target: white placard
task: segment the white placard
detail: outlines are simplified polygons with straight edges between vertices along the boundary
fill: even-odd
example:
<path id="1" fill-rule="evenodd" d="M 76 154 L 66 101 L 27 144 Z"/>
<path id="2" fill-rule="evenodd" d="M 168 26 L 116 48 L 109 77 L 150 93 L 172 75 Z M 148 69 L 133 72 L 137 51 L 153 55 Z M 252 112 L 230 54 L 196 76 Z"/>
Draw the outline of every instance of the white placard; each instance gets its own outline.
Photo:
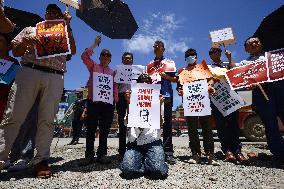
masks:
<path id="1" fill-rule="evenodd" d="M 220 82 L 216 82 L 214 85 L 215 91 L 216 89 L 216 94 L 210 96 L 212 102 L 218 109 L 222 114 L 224 117 L 239 109 L 243 106 L 245 105 L 245 101 L 242 99 L 238 93 L 232 90 L 231 91 L 230 85 L 226 81 L 225 79 L 221 79 Z"/>
<path id="2" fill-rule="evenodd" d="M 160 129 L 160 101 L 159 97 L 160 93 L 160 88 L 161 88 L 160 84 L 151 84 L 137 83 L 133 83 L 131 87 L 132 92 L 131 95 L 129 109 L 128 123 L 127 126 L 128 127 L 151 128 L 156 129 Z"/>
<path id="3" fill-rule="evenodd" d="M 153 85 L 154 84 L 157 84 L 161 82 L 161 77 L 159 73 L 157 72 L 156 72 L 151 75 L 150 76 L 152 80 Z"/>
<path id="4" fill-rule="evenodd" d="M 5 74 L 9 68 L 13 65 L 13 63 L 7 60 L 1 59 L 0 60 L 0 74 Z"/>
<path id="5" fill-rule="evenodd" d="M 235 38 L 233 34 L 232 28 L 225 28 L 220 30 L 212 31 L 211 30 L 210 35 L 212 42 L 212 46 L 215 47 L 219 47 L 221 45 L 228 45 L 235 44 Z"/>
<path id="6" fill-rule="evenodd" d="M 79 5 L 78 0 L 58 0 L 61 2 L 72 7 L 76 9 L 79 9 Z"/>
<path id="7" fill-rule="evenodd" d="M 190 82 L 190 83 L 183 85 L 183 101 L 184 115 L 187 116 L 202 116 L 211 115 L 210 99 L 209 98 L 208 87 L 207 80 L 200 80 L 198 81 Z"/>
<path id="8" fill-rule="evenodd" d="M 94 72 L 93 75 L 93 101 L 98 102 L 105 102 L 111 104 L 113 104 L 113 76 L 105 74 Z"/>
<path id="9" fill-rule="evenodd" d="M 137 79 L 139 76 L 140 75 L 145 72 L 145 66 L 139 65 L 117 65 L 116 68 L 115 82 L 118 83 L 122 83 L 131 84 L 132 81 Z"/>

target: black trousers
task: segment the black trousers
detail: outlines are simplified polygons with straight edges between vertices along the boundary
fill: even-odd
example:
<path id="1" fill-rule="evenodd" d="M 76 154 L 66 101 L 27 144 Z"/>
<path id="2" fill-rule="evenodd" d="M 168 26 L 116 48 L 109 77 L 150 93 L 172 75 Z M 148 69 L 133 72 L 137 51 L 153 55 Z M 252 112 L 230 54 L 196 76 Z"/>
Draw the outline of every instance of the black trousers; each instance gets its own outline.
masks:
<path id="1" fill-rule="evenodd" d="M 81 136 L 83 121 L 81 120 L 73 120 L 72 123 L 72 127 L 73 133 L 72 131 L 73 139 L 71 140 L 77 141 L 75 140 L 79 140 L 80 134 Z"/>
<path id="2" fill-rule="evenodd" d="M 164 150 L 166 155 L 172 155 L 173 151 L 172 134 L 172 113 L 173 101 L 172 97 L 165 97 L 164 102 L 164 115 L 163 132 L 163 142 Z"/>
<path id="3" fill-rule="evenodd" d="M 99 145 L 97 151 L 97 156 L 99 157 L 107 154 L 107 139 L 113 119 L 114 111 L 114 105 L 102 102 L 96 102 L 88 101 L 87 110 L 87 116 L 86 125 L 87 129 L 86 138 L 86 148 L 85 157 L 90 158 L 94 157 L 95 153 L 94 152 L 94 147 L 95 135 L 97 128 L 98 124 L 99 126 Z"/>
<path id="4" fill-rule="evenodd" d="M 126 114 L 127 108 L 127 103 L 125 99 L 125 93 L 119 93 L 119 100 L 116 105 L 117 112 L 118 116 L 119 132 L 119 147 L 118 151 L 122 158 L 126 150 L 126 140 L 127 128 L 124 123 L 124 118 Z"/>

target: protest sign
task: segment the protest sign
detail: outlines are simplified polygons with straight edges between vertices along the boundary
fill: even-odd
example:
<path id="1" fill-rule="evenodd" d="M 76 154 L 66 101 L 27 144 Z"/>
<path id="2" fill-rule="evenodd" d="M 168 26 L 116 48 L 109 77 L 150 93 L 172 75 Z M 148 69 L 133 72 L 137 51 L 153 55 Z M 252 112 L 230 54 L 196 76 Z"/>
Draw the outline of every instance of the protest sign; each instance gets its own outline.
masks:
<path id="1" fill-rule="evenodd" d="M 265 59 L 260 59 L 253 61 L 249 64 L 231 69 L 230 70 L 226 72 L 226 78 L 229 83 L 232 90 L 239 89 L 239 88 L 248 87 L 252 84 L 257 83 L 262 83 L 268 81 L 269 77 L 268 79 L 267 60 Z"/>
<path id="2" fill-rule="evenodd" d="M 128 122 L 127 127 L 134 127 L 145 128 L 160 129 L 160 101 L 159 97 L 160 93 L 160 84 L 149 84 L 137 83 L 133 83 L 131 87 L 132 92 L 131 95 L 129 109 Z"/>
<path id="3" fill-rule="evenodd" d="M 139 76 L 140 75 L 145 72 L 145 66 L 137 65 L 117 65 L 116 67 L 115 82 L 118 83 L 124 83 L 129 84 L 134 80 L 136 80 Z"/>
<path id="4" fill-rule="evenodd" d="M 216 92 L 215 94 L 210 96 L 212 102 L 222 114 L 224 117 L 239 109 L 243 106 L 245 105 L 245 103 L 238 93 L 230 89 L 230 87 L 226 80 L 223 78 L 224 79 L 220 79 L 220 82 L 216 82 L 214 85 Z"/>
<path id="5" fill-rule="evenodd" d="M 12 64 L 6 72 L 7 73 L 0 73 L 0 83 L 9 85 L 10 84 L 13 82 L 16 76 L 17 71 L 21 68 L 21 66 L 16 64 Z"/>
<path id="6" fill-rule="evenodd" d="M 213 76 L 208 67 L 205 61 L 204 60 L 199 64 L 197 64 L 194 68 L 190 70 L 186 69 L 182 70 L 179 74 L 179 80 L 180 84 L 190 83 L 190 82 L 198 80 L 201 80 L 213 77 Z"/>
<path id="7" fill-rule="evenodd" d="M 232 28 L 226 28 L 222 29 L 213 31 L 210 32 L 211 42 L 212 40 L 212 47 L 219 47 L 221 45 L 227 46 L 228 45 L 235 44 L 236 41 L 234 36 L 233 33 Z"/>
<path id="8" fill-rule="evenodd" d="M 151 62 L 148 66 L 147 64 L 147 72 L 150 76 L 151 75 L 158 72 L 158 73 L 165 72 L 176 72 L 176 68 L 175 63 L 174 61 L 167 59 L 162 60 L 161 62 L 157 63 L 159 61 L 155 61 Z"/>
<path id="9" fill-rule="evenodd" d="M 200 116 L 211 115 L 211 110 L 209 97 L 207 80 L 198 80 L 200 81 L 195 81 L 188 84 L 183 85 L 183 101 L 184 115 L 187 116 Z"/>
<path id="10" fill-rule="evenodd" d="M 64 20 L 49 20 L 38 23 L 36 26 L 36 37 L 38 37 L 40 42 L 35 45 L 36 58 L 38 59 L 42 59 L 47 58 L 70 54 L 71 52 L 68 35 L 67 28 L 67 27 Z"/>
<path id="11" fill-rule="evenodd" d="M 0 74 L 5 74 L 9 68 L 13 65 L 13 62 L 7 61 L 9 60 L 0 59 Z"/>
<path id="12" fill-rule="evenodd" d="M 78 0 L 58 0 L 61 2 L 76 9 L 79 9 L 79 5 Z"/>
<path id="13" fill-rule="evenodd" d="M 265 53 L 268 60 L 269 81 L 275 81 L 284 79 L 284 49 L 281 49 L 277 50 Z"/>
<path id="14" fill-rule="evenodd" d="M 210 71 L 214 77 L 215 78 L 220 78 L 218 79 L 223 78 L 225 78 L 225 75 L 228 70 L 226 69 L 228 68 L 214 67 L 214 68 L 210 65 L 208 65 L 208 67 Z"/>
<path id="15" fill-rule="evenodd" d="M 93 100 L 97 102 L 105 102 L 111 104 L 113 104 L 113 76 L 105 74 L 94 72 L 93 75 Z"/>

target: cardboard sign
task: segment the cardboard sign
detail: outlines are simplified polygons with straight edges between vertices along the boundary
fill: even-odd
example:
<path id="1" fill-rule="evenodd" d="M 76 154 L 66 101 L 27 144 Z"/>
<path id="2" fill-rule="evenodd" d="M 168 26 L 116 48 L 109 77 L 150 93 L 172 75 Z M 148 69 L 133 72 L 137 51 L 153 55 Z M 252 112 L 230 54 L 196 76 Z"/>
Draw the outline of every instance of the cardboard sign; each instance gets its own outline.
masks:
<path id="1" fill-rule="evenodd" d="M 93 75 L 93 101 L 98 102 L 105 102 L 111 104 L 113 104 L 113 76 L 105 74 L 94 72 Z"/>
<path id="2" fill-rule="evenodd" d="M 53 57 L 70 54 L 71 52 L 68 35 L 67 28 L 67 27 L 64 20 L 48 20 L 38 23 L 36 26 L 36 35 L 39 39 L 40 43 L 36 45 L 35 46 L 36 57 L 37 59 L 41 59 Z"/>
<path id="3" fill-rule="evenodd" d="M 245 103 L 238 93 L 230 89 L 230 85 L 228 84 L 224 78 L 219 81 L 221 82 L 216 82 L 214 85 L 215 91 L 216 89 L 216 93 L 215 95 L 211 95 L 210 98 L 212 102 L 218 109 L 222 114 L 224 117 L 239 109 L 243 106 L 245 105 Z"/>
<path id="4" fill-rule="evenodd" d="M 5 74 L 9 68 L 13 65 L 13 62 L 7 61 L 9 60 L 0 59 L 0 74 Z"/>
<path id="5" fill-rule="evenodd" d="M 76 9 L 79 9 L 79 5 L 78 0 L 58 0 L 61 2 L 72 7 Z"/>
<path id="6" fill-rule="evenodd" d="M 230 85 L 231 89 L 235 90 L 241 88 L 248 87 L 252 84 L 257 83 L 262 83 L 268 81 L 268 77 L 267 60 L 265 59 L 257 59 L 259 60 L 251 61 L 252 63 L 232 69 L 226 72 L 226 78 Z"/>
<path id="7" fill-rule="evenodd" d="M 160 62 L 158 61 L 154 61 L 147 65 L 147 72 L 150 76 L 151 75 L 155 73 L 168 72 L 176 72 L 176 68 L 175 63 L 174 61 L 167 59 L 165 59 Z M 159 66 L 156 66 L 157 65 Z"/>
<path id="8" fill-rule="evenodd" d="M 141 74 L 145 72 L 145 66 L 137 65 L 117 65 L 116 68 L 115 82 L 118 83 L 123 83 L 130 84 L 133 80 L 137 80 L 137 79 Z"/>
<path id="9" fill-rule="evenodd" d="M 183 85 L 183 101 L 184 115 L 187 116 L 202 116 L 211 115 L 210 98 L 209 100 L 208 87 L 207 80 L 201 80 L 199 81 L 195 81 L 188 84 Z"/>
<path id="10" fill-rule="evenodd" d="M 266 53 L 267 59 L 268 59 L 269 77 L 269 81 L 275 81 L 284 79 L 284 49 L 278 49 L 280 50 L 273 51 Z"/>
<path id="11" fill-rule="evenodd" d="M 234 36 L 233 33 L 232 28 L 226 28 L 218 30 L 214 31 L 211 31 L 210 34 L 211 39 L 212 43 L 212 47 L 219 47 L 221 45 L 228 45 L 235 44 L 236 41 Z"/>
<path id="12" fill-rule="evenodd" d="M 0 83 L 9 85 L 10 84 L 13 82 L 19 69 L 21 68 L 21 66 L 16 64 L 12 64 L 6 72 L 5 74 L 1 74 L 0 72 Z"/>
<path id="13" fill-rule="evenodd" d="M 189 70 L 185 69 L 179 73 L 179 81 L 183 86 L 183 84 L 193 82 L 191 81 L 201 80 L 213 77 L 213 76 L 208 67 L 205 61 L 203 60 L 201 63 L 196 65 L 193 69 Z"/>
<path id="14" fill-rule="evenodd" d="M 131 95 L 129 109 L 129 114 L 127 127 L 134 127 L 145 128 L 160 129 L 160 102 L 159 97 L 161 85 L 157 84 L 156 84 L 133 83 L 131 87 L 132 92 Z"/>

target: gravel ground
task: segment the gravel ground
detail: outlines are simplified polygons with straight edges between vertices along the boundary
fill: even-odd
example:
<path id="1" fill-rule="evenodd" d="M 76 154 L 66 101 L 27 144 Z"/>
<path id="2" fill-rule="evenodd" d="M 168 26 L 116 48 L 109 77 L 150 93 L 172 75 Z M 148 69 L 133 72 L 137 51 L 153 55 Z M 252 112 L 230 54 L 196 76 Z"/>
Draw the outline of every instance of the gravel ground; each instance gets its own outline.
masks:
<path id="1" fill-rule="evenodd" d="M 253 151 L 259 153 L 263 153 L 267 155 L 265 160 L 254 160 L 247 166 L 241 165 L 237 165 L 219 160 L 222 166 L 210 166 L 205 164 L 197 165 L 191 165 L 187 162 L 189 158 L 190 151 L 188 148 L 188 137 L 174 138 L 175 151 L 175 155 L 178 161 L 175 165 L 169 165 L 169 177 L 164 180 L 153 180 L 143 177 L 131 180 L 122 179 L 120 175 L 119 164 L 117 160 L 117 149 L 118 139 L 109 139 L 109 154 L 112 159 L 112 163 L 106 166 L 96 163 L 86 166 L 79 166 L 84 156 L 84 143 L 74 146 L 66 146 L 70 139 L 60 139 L 55 150 L 56 138 L 53 142 L 51 164 L 54 175 L 48 179 L 39 179 L 33 178 L 33 173 L 32 169 L 15 173 L 2 172 L 0 176 L 0 189 L 14 189 L 19 188 L 23 189 L 46 188 L 64 188 L 68 189 L 79 188 L 133 188 L 137 189 L 144 188 L 207 188 L 214 188 L 218 189 L 225 188 L 245 188 L 266 189 L 271 188 L 284 189 L 284 170 L 277 167 L 276 163 L 273 162 L 265 143 L 244 143 L 243 148 L 244 153 Z M 217 141 L 215 144 L 215 151 L 220 151 L 220 145 Z"/>

